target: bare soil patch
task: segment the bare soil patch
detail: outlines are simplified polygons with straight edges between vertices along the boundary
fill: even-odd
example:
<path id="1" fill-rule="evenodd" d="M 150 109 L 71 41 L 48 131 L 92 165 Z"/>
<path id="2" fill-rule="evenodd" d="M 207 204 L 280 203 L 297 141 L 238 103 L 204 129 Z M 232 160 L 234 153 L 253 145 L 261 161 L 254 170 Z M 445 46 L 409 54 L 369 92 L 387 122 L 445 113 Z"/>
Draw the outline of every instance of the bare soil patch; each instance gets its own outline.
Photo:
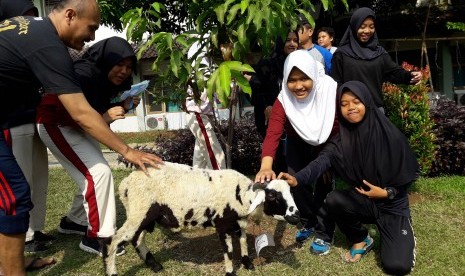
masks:
<path id="1" fill-rule="evenodd" d="M 184 230 L 178 233 L 167 233 L 166 237 L 158 244 L 159 248 L 151 248 L 156 255 L 163 264 L 163 259 L 168 257 L 170 259 L 185 263 L 208 265 L 210 271 L 222 272 L 224 268 L 224 263 L 223 252 L 217 235 L 214 228 L 201 229 L 195 228 L 191 230 Z M 282 260 L 279 256 L 289 253 L 301 247 L 301 245 L 295 243 L 295 237 L 296 227 L 283 222 L 279 222 L 269 217 L 264 217 L 259 226 L 250 221 L 247 230 L 247 238 L 249 255 L 255 266 L 264 265 L 264 264 Z M 265 247 L 260 253 L 260 258 L 258 258 L 255 249 L 255 237 L 264 233 L 269 233 L 273 235 L 276 246 Z M 233 260 L 236 270 L 240 265 L 240 247 L 237 236 L 233 240 Z"/>

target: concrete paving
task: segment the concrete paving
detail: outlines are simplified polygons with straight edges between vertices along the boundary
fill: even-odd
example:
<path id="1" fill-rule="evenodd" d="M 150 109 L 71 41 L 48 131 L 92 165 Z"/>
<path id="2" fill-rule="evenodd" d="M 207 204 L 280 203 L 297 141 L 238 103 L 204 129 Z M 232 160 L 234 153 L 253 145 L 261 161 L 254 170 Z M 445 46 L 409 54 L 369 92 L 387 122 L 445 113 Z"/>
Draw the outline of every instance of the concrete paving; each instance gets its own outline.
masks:
<path id="1" fill-rule="evenodd" d="M 124 164 L 121 163 L 119 165 L 117 159 L 119 155 L 119 154 L 113 151 L 109 150 L 102 150 L 103 154 L 105 158 L 108 162 L 111 168 L 125 168 Z M 48 158 L 49 168 L 59 167 L 63 167 L 61 165 L 49 150 L 48 152 Z"/>

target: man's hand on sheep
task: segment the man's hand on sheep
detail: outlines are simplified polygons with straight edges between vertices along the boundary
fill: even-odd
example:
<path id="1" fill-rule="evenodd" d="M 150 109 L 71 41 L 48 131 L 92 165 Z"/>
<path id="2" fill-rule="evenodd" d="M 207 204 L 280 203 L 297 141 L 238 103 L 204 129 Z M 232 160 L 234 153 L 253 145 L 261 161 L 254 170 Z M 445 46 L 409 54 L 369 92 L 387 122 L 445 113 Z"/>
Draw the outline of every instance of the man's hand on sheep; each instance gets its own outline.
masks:
<path id="1" fill-rule="evenodd" d="M 159 168 L 159 164 L 160 165 L 164 163 L 162 159 L 156 155 L 151 153 L 149 153 L 142 151 L 136 150 L 132 148 L 128 147 L 128 150 L 123 156 L 125 159 L 139 167 L 140 169 L 146 173 L 147 173 L 147 170 L 146 165 L 149 165 L 155 168 Z"/>
<path id="2" fill-rule="evenodd" d="M 294 187 L 298 185 L 297 179 L 293 176 L 287 173 L 283 172 L 282 172 L 278 175 L 278 179 L 280 179 L 284 180 L 288 183 L 290 187 Z"/>

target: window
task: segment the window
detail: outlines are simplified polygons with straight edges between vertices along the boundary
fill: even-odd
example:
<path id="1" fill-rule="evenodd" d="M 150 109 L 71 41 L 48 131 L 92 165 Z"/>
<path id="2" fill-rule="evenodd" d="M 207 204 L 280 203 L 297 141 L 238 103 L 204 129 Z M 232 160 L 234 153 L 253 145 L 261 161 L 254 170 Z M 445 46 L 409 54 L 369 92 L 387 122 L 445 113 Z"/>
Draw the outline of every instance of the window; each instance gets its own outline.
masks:
<path id="1" fill-rule="evenodd" d="M 158 75 L 153 75 L 149 76 L 145 75 L 143 78 L 146 80 L 150 80 L 150 83 L 147 89 L 148 92 L 144 92 L 144 101 L 147 114 L 153 113 L 168 112 L 181 112 L 180 103 L 185 102 L 185 93 L 177 90 L 183 89 L 171 84 L 169 80 L 162 82 L 156 82 Z"/>
<path id="2" fill-rule="evenodd" d="M 150 80 L 150 83 L 146 90 L 147 90 L 144 94 L 144 100 L 146 111 L 147 114 L 164 112 L 164 105 L 163 103 L 159 103 L 155 100 L 157 100 L 156 94 L 157 95 L 163 96 L 163 89 L 157 91 L 155 88 L 155 80 L 156 76 L 144 76 L 144 80 Z M 152 92 L 147 92 L 147 91 L 151 91 Z"/>

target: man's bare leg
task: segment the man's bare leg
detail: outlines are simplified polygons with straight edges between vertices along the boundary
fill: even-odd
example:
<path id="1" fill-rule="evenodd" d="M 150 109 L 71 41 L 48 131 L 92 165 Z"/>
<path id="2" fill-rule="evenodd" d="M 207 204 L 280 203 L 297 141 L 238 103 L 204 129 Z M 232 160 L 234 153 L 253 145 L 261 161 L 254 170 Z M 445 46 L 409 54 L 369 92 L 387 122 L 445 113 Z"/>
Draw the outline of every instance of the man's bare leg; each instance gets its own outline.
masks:
<path id="1" fill-rule="evenodd" d="M 7 276 L 22 276 L 26 275 L 24 265 L 24 251 L 25 237 L 25 233 L 12 235 L 4 234 L 0 233 L 0 265 L 4 275 Z"/>

